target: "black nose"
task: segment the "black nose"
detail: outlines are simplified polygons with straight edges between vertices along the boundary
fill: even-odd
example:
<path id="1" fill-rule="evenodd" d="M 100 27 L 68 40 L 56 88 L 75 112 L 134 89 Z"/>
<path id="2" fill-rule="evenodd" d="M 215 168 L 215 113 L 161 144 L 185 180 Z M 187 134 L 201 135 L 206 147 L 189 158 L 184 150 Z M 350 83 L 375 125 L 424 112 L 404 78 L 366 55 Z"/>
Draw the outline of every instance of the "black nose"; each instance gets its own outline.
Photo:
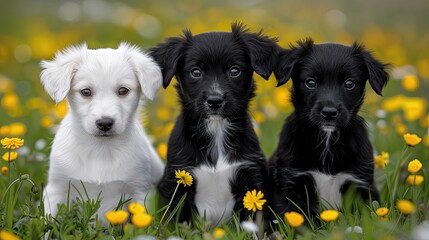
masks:
<path id="1" fill-rule="evenodd" d="M 218 108 L 222 107 L 223 103 L 223 98 L 220 96 L 209 96 L 207 99 L 207 106 L 208 104 L 209 108 L 214 109 L 220 109 Z"/>
<path id="2" fill-rule="evenodd" d="M 105 117 L 102 118 L 97 120 L 96 122 L 97 128 L 101 130 L 102 131 L 106 132 L 110 130 L 113 127 L 114 121 L 113 119 Z"/>
<path id="3" fill-rule="evenodd" d="M 324 107 L 321 111 L 321 116 L 326 120 L 332 120 L 336 118 L 337 118 L 338 114 L 338 110 L 336 108 L 332 107 Z"/>

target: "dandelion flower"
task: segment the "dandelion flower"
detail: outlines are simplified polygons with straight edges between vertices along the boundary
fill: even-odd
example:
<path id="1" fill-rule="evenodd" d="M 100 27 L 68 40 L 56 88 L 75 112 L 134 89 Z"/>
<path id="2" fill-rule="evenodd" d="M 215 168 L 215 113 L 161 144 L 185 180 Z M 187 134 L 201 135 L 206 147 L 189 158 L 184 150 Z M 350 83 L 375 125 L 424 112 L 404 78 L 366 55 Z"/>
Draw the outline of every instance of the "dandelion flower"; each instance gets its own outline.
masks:
<path id="1" fill-rule="evenodd" d="M 407 76 L 406 74 L 402 80 L 402 86 L 405 90 L 410 91 L 414 91 L 418 89 L 419 87 L 419 82 L 418 78 L 414 75 L 412 74 L 408 74 Z"/>
<path id="2" fill-rule="evenodd" d="M 1 138 L 1 143 L 2 147 L 8 149 L 13 149 L 11 150 L 17 149 L 22 146 L 24 145 L 24 140 L 20 138 L 10 138 L 6 137 L 2 139 Z"/>
<path id="3" fill-rule="evenodd" d="M 335 210 L 325 210 L 320 213 L 320 218 L 326 222 L 332 222 L 337 220 L 339 216 L 339 212 Z"/>
<path id="4" fill-rule="evenodd" d="M 225 233 L 225 230 L 223 228 L 217 227 L 213 230 L 213 236 L 215 239 L 219 239 L 224 237 Z"/>
<path id="5" fill-rule="evenodd" d="M 403 137 L 405 141 L 408 146 L 413 147 L 420 143 L 423 140 L 415 134 L 411 134 L 407 133 L 403 135 Z"/>
<path id="6" fill-rule="evenodd" d="M 11 161 L 9 162 L 11 162 L 17 159 L 18 158 L 18 154 L 19 153 L 15 152 L 10 151 L 12 152 L 7 152 L 2 155 L 2 159 L 7 162 Z"/>
<path id="7" fill-rule="evenodd" d="M 20 136 L 26 133 L 27 129 L 26 125 L 22 123 L 18 122 L 17 122 L 9 125 L 10 129 L 10 133 L 8 133 L 12 136 Z"/>
<path id="8" fill-rule="evenodd" d="M 376 167 L 379 168 L 384 168 L 389 162 L 389 153 L 385 152 L 383 152 L 379 155 L 374 157 L 374 162 Z"/>
<path id="9" fill-rule="evenodd" d="M 294 211 L 290 212 L 286 212 L 284 215 L 289 225 L 295 228 L 300 226 L 304 223 L 304 219 L 303 215 Z"/>
<path id="10" fill-rule="evenodd" d="M 389 210 L 389 209 L 385 207 L 380 207 L 382 208 L 378 208 L 376 211 L 377 216 L 382 217 L 384 217 L 388 214 Z"/>
<path id="11" fill-rule="evenodd" d="M 152 220 L 152 216 L 146 213 L 137 213 L 133 215 L 131 219 L 132 224 L 139 228 L 143 228 L 148 226 L 151 224 Z"/>
<path id="12" fill-rule="evenodd" d="M 146 210 L 144 206 L 138 203 L 134 202 L 133 202 L 128 205 L 128 211 L 132 214 L 142 213 L 146 213 Z"/>
<path id="13" fill-rule="evenodd" d="M 177 181 L 178 184 L 182 184 L 186 187 L 187 186 L 191 186 L 193 181 L 193 177 L 190 174 L 190 173 L 184 170 L 178 170 L 176 171 L 175 172 L 175 176 L 178 180 Z"/>
<path id="14" fill-rule="evenodd" d="M 9 240 L 20 240 L 21 238 L 13 233 L 5 230 L 0 230 L 0 239 Z"/>
<path id="15" fill-rule="evenodd" d="M 253 191 L 248 191 L 243 199 L 243 203 L 244 207 L 250 211 L 256 212 L 258 210 L 262 210 L 263 206 L 266 201 L 266 200 L 263 199 L 264 195 L 261 191 L 251 190 Z"/>
<path id="16" fill-rule="evenodd" d="M 419 171 L 420 171 L 422 167 L 422 163 L 417 159 L 413 159 L 415 160 L 410 161 L 408 165 L 408 170 L 411 174 L 415 174 Z"/>
<path id="17" fill-rule="evenodd" d="M 414 212 L 415 212 L 416 209 L 414 205 L 411 201 L 403 199 L 397 201 L 396 206 L 401 213 L 408 215 Z"/>
<path id="18" fill-rule="evenodd" d="M 123 223 L 128 219 L 129 213 L 123 210 L 119 210 L 117 211 L 111 211 L 106 213 L 105 216 L 105 217 L 108 221 L 110 223 L 113 225 L 118 225 Z"/>
<path id="19" fill-rule="evenodd" d="M 162 159 L 165 159 L 167 155 L 167 144 L 163 143 L 162 143 L 158 145 L 157 149 L 156 149 L 159 155 Z"/>
<path id="20" fill-rule="evenodd" d="M 424 181 L 424 177 L 421 175 L 409 175 L 406 180 L 409 185 L 417 186 L 422 184 Z"/>
<path id="21" fill-rule="evenodd" d="M 4 165 L 1 169 L 1 174 L 3 175 L 7 175 L 9 171 L 9 168 L 5 166 Z"/>

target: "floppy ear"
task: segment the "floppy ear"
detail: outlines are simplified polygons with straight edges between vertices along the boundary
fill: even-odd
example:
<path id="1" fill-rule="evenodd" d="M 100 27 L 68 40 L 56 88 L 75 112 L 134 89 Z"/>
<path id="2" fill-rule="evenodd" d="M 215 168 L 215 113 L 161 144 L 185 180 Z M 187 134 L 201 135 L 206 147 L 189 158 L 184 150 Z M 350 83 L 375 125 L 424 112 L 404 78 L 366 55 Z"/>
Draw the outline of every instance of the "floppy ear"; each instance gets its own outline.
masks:
<path id="1" fill-rule="evenodd" d="M 149 55 L 145 54 L 136 46 L 132 46 L 126 43 L 121 43 L 118 48 L 118 50 L 124 51 L 124 54 L 127 55 L 128 59 L 130 62 L 137 78 L 140 84 L 143 95 L 148 99 L 153 100 L 153 99 L 160 88 L 162 84 L 162 75 L 161 70 L 157 64 Z"/>
<path id="2" fill-rule="evenodd" d="M 281 48 L 277 44 L 277 39 L 268 37 L 263 35 L 262 30 L 258 33 L 249 33 L 248 30 L 244 24 L 236 22 L 232 24 L 232 31 L 233 37 L 237 38 L 241 38 L 244 42 L 249 50 L 250 54 L 252 68 L 262 77 L 267 80 L 271 74 L 275 67 L 277 62 L 277 54 Z"/>
<path id="3" fill-rule="evenodd" d="M 170 83 L 173 77 L 177 71 L 177 66 L 178 62 L 182 55 L 182 48 L 185 42 L 185 38 L 179 37 L 171 37 L 166 40 L 166 42 L 158 44 L 155 48 L 150 49 L 150 54 L 158 64 L 161 68 L 163 77 L 163 87 L 166 88 Z M 187 30 L 183 30 L 186 37 L 192 36 L 191 32 Z"/>
<path id="4" fill-rule="evenodd" d="M 368 79 L 370 84 L 372 88 L 377 94 L 381 96 L 382 94 L 382 88 L 387 84 L 388 80 L 388 73 L 384 70 L 390 65 L 381 62 L 373 57 L 371 53 L 369 51 L 365 50 L 364 46 L 357 43 L 354 43 L 352 47 L 360 54 L 364 63 L 365 64 L 368 75 Z"/>
<path id="5" fill-rule="evenodd" d="M 40 66 L 42 67 L 41 78 L 41 82 L 45 90 L 53 100 L 57 103 L 61 102 L 67 95 L 70 89 L 71 82 L 86 51 L 88 49 L 85 43 L 78 46 L 72 46 L 67 48 L 63 51 L 58 51 L 52 61 L 41 61 Z"/>
<path id="6" fill-rule="evenodd" d="M 301 41 L 297 41 L 298 46 L 290 45 L 290 49 L 282 49 L 278 54 L 278 60 L 277 65 L 274 70 L 274 73 L 278 82 L 277 87 L 278 87 L 286 83 L 291 77 L 296 64 L 299 60 L 302 57 L 312 49 L 313 44 L 313 40 L 311 38 L 307 38 Z"/>

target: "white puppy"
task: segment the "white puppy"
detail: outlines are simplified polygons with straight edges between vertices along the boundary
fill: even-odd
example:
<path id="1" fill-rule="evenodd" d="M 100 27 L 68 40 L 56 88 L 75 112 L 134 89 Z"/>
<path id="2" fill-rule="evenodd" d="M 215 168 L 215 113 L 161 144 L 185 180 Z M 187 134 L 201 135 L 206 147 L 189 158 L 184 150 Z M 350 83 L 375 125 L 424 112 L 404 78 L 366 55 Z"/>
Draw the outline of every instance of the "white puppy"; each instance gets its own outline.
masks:
<path id="1" fill-rule="evenodd" d="M 54 60 L 41 62 L 42 71 L 41 76 L 41 81 L 46 91 L 57 103 L 67 98 L 69 109 L 68 113 L 62 121 L 53 142 L 50 160 L 49 175 L 44 197 L 44 205 L 46 214 L 57 215 L 58 203 L 66 203 L 70 183 L 70 201 L 75 200 L 79 193 L 87 200 L 81 181 L 90 198 L 96 199 L 101 192 L 101 206 L 98 212 L 99 218 L 105 222 L 104 217 L 105 213 L 116 208 L 121 197 L 144 204 L 147 192 L 151 185 L 158 183 L 163 174 L 164 166 L 161 160 L 151 145 L 139 120 L 139 108 L 142 97 L 152 100 L 162 84 L 162 73 L 157 64 L 147 55 L 143 53 L 136 47 L 121 43 L 117 49 L 102 49 L 92 50 L 87 48 L 86 44 L 69 48 L 56 54 Z"/>

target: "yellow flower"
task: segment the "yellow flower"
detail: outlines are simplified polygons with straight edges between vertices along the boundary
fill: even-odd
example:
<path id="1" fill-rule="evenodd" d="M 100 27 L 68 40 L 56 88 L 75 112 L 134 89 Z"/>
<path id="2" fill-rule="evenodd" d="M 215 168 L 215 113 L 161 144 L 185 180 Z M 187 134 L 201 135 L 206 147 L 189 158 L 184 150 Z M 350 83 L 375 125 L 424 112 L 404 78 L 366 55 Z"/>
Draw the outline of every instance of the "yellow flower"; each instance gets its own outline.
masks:
<path id="1" fill-rule="evenodd" d="M 401 213 L 408 215 L 416 211 L 414 204 L 411 201 L 403 199 L 397 201 L 396 206 Z"/>
<path id="2" fill-rule="evenodd" d="M 255 189 L 251 191 L 248 191 L 243 199 L 243 203 L 244 207 L 250 211 L 256 212 L 258 210 L 262 210 L 263 206 L 266 201 L 264 198 L 263 200 L 264 194 L 260 191 L 257 192 Z"/>
<path id="3" fill-rule="evenodd" d="M 25 125 L 22 123 L 17 122 L 9 125 L 10 129 L 9 130 L 9 135 L 14 136 L 19 136 L 25 134 L 27 130 L 26 125 Z"/>
<path id="4" fill-rule="evenodd" d="M 337 220 L 339 216 L 339 212 L 335 210 L 325 210 L 320 213 L 320 218 L 326 222 L 330 222 L 335 221 Z"/>
<path id="5" fill-rule="evenodd" d="M 68 111 L 67 107 L 67 103 L 66 100 L 63 100 L 54 107 L 55 113 L 57 117 L 62 119 L 67 113 Z"/>
<path id="6" fill-rule="evenodd" d="M 180 180 L 177 180 L 178 185 L 179 184 L 183 184 L 186 188 L 186 186 L 191 186 L 193 181 L 193 177 L 190 174 L 190 173 L 184 170 L 178 170 L 176 171 L 175 172 L 175 177 Z"/>
<path id="7" fill-rule="evenodd" d="M 411 174 L 415 174 L 419 171 L 420 171 L 422 167 L 422 163 L 417 159 L 413 159 L 415 160 L 410 161 L 408 165 L 408 170 Z"/>
<path id="8" fill-rule="evenodd" d="M 414 75 L 410 74 L 405 76 L 404 77 L 402 80 L 402 86 L 405 90 L 410 91 L 414 91 L 418 89 L 419 87 L 419 81 L 417 77 Z"/>
<path id="9" fill-rule="evenodd" d="M 374 162 L 376 167 L 379 168 L 384 168 L 389 162 L 389 154 L 387 152 L 383 152 L 379 155 L 374 157 Z"/>
<path id="10" fill-rule="evenodd" d="M 7 175 L 9 171 L 8 167 L 4 166 L 1 168 L 1 174 L 3 175 Z"/>
<path id="11" fill-rule="evenodd" d="M 416 185 L 414 186 L 421 185 L 424 181 L 424 177 L 421 175 L 409 175 L 406 180 L 409 185 Z"/>
<path id="12" fill-rule="evenodd" d="M 10 135 L 10 126 L 6 125 L 7 126 L 1 126 L 0 129 L 0 135 L 4 136 L 9 135 Z"/>
<path id="13" fill-rule="evenodd" d="M 294 211 L 290 212 L 286 212 L 284 215 L 289 225 L 295 228 L 300 226 L 304 223 L 304 219 L 303 215 Z"/>
<path id="14" fill-rule="evenodd" d="M 12 150 L 16 149 L 20 147 L 24 144 L 24 140 L 19 138 L 10 138 L 6 137 L 2 139 L 1 138 L 1 143 L 3 148 L 12 149 Z"/>
<path id="15" fill-rule="evenodd" d="M 406 130 L 408 130 L 406 125 L 402 123 L 398 123 L 397 125 L 396 123 L 395 129 L 398 134 L 403 135 L 408 131 Z"/>
<path id="16" fill-rule="evenodd" d="M 12 150 L 9 154 L 9 152 L 4 153 L 2 157 L 3 160 L 9 162 L 9 161 L 11 162 L 17 159 L 18 155 L 18 153 L 16 152 L 12 152 Z"/>
<path id="17" fill-rule="evenodd" d="M 20 240 L 21 238 L 13 233 L 5 230 L 0 230 L 0 239 L 3 240 Z"/>
<path id="18" fill-rule="evenodd" d="M 376 211 L 377 216 L 382 217 L 384 217 L 388 214 L 389 210 L 389 209 L 385 207 L 380 207 L 382 208 L 378 208 Z"/>
<path id="19" fill-rule="evenodd" d="M 54 123 L 52 119 L 49 117 L 46 116 L 42 117 L 40 121 L 40 125 L 44 128 L 48 128 L 52 126 Z"/>
<path id="20" fill-rule="evenodd" d="M 19 104 L 19 97 L 13 92 L 9 92 L 4 95 L 1 101 L 1 104 L 4 109 L 10 109 L 17 108 Z"/>
<path id="21" fill-rule="evenodd" d="M 163 143 L 162 143 L 158 145 L 157 150 L 157 151 L 159 155 L 162 159 L 165 159 L 167 155 L 167 144 Z"/>
<path id="22" fill-rule="evenodd" d="M 132 214 L 142 213 L 146 213 L 146 210 L 144 206 L 138 203 L 134 202 L 133 202 L 131 203 L 130 203 L 128 207 L 128 211 Z"/>
<path id="23" fill-rule="evenodd" d="M 133 215 L 131 219 L 132 224 L 139 228 L 141 228 L 146 227 L 150 225 L 152 221 L 152 216 L 148 214 L 144 213 L 137 213 Z"/>
<path id="24" fill-rule="evenodd" d="M 106 213 L 105 216 L 105 217 L 108 221 L 110 223 L 113 225 L 118 225 L 123 223 L 128 219 L 129 213 L 123 210 L 119 210 L 117 211 L 111 211 Z"/>
<path id="25" fill-rule="evenodd" d="M 225 230 L 223 228 L 217 227 L 213 230 L 213 235 L 215 239 L 219 239 L 224 237 L 225 233 Z"/>
<path id="26" fill-rule="evenodd" d="M 419 143 L 420 143 L 422 139 L 415 134 L 411 134 L 407 133 L 408 134 L 404 134 L 403 137 L 405 141 L 408 146 L 413 147 Z"/>

